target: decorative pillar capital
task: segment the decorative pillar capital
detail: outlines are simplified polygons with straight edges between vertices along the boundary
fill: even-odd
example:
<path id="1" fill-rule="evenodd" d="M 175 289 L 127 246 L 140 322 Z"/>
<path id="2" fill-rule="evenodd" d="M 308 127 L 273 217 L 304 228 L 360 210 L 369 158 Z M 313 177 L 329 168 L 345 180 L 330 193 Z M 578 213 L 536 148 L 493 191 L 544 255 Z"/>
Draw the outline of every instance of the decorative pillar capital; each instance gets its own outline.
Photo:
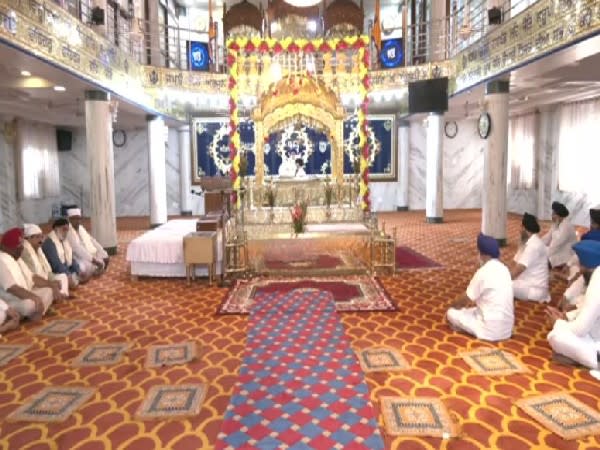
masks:
<path id="1" fill-rule="evenodd" d="M 108 101 L 110 100 L 110 96 L 107 92 L 99 90 L 86 90 L 85 93 L 85 100 L 88 101 Z"/>

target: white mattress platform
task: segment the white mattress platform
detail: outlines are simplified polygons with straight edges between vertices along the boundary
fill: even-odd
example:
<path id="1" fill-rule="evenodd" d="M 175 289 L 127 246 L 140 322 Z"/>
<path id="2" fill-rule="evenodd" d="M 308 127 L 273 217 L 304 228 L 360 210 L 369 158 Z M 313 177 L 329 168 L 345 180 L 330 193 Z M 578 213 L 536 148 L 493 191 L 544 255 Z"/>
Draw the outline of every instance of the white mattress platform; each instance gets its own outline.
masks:
<path id="1" fill-rule="evenodd" d="M 130 242 L 128 246 L 126 259 L 131 264 L 131 275 L 136 276 L 163 277 L 185 277 L 186 273 L 183 255 L 183 239 L 185 235 L 196 231 L 196 219 L 175 219 L 147 232 Z M 222 247 L 222 231 L 218 231 L 217 238 L 217 256 L 216 273 L 221 275 Z M 208 268 L 204 266 L 197 266 L 195 272 L 197 276 L 208 276 Z"/>

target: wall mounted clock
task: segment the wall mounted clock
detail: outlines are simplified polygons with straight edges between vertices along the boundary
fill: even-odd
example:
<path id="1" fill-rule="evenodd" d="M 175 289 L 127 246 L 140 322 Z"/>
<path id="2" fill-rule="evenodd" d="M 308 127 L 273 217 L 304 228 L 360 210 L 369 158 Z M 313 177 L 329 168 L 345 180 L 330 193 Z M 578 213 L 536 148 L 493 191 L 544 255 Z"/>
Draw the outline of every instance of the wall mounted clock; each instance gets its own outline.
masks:
<path id="1" fill-rule="evenodd" d="M 114 130 L 112 135 L 113 143 L 114 146 L 119 148 L 124 146 L 126 142 L 127 138 L 126 132 L 123 130 Z"/>
<path id="2" fill-rule="evenodd" d="M 487 139 L 491 131 L 491 118 L 489 114 L 487 113 L 482 113 L 479 118 L 478 123 L 478 130 L 479 134 L 482 139 Z"/>
<path id="3" fill-rule="evenodd" d="M 444 131 L 447 138 L 453 139 L 457 134 L 458 132 L 458 127 L 456 122 L 454 121 L 449 121 L 445 123 Z"/>

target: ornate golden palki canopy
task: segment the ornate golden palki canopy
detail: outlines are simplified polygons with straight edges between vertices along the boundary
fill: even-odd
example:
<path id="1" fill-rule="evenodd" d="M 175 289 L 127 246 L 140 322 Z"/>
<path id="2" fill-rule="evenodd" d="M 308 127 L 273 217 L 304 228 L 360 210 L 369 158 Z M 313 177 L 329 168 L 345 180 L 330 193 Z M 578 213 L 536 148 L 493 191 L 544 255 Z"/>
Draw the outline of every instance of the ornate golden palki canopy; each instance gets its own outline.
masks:
<path id="1" fill-rule="evenodd" d="M 251 114 L 255 125 L 256 141 L 256 161 L 264 161 L 264 146 L 265 139 L 270 133 L 296 123 L 304 123 L 322 131 L 329 136 L 331 147 L 331 170 L 333 181 L 342 182 L 343 178 L 343 131 L 344 109 L 339 98 L 324 82 L 309 75 L 295 75 L 290 75 L 271 85 L 261 97 L 258 105 Z M 262 183 L 264 179 L 264 164 L 258 164 L 256 168 L 256 183 Z"/>

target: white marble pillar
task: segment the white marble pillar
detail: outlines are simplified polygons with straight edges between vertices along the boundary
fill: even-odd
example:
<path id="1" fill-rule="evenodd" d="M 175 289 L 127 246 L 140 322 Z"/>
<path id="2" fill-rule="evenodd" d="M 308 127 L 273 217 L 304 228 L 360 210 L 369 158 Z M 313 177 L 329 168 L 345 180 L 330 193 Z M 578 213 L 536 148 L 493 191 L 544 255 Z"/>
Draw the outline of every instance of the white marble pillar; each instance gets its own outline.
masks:
<path id="1" fill-rule="evenodd" d="M 402 119 L 398 119 L 397 140 L 398 174 L 398 186 L 397 211 L 404 211 L 408 210 L 409 200 L 409 159 L 410 143 L 409 139 L 410 129 L 410 122 Z"/>
<path id="2" fill-rule="evenodd" d="M 190 141 L 190 127 L 186 125 L 178 129 L 179 137 L 180 174 L 180 207 L 181 215 L 192 215 L 191 180 L 191 164 Z"/>
<path id="3" fill-rule="evenodd" d="M 482 205 L 482 232 L 497 239 L 501 245 L 505 245 L 507 236 L 507 181 L 508 159 L 508 123 L 509 81 L 503 80 L 495 80 L 487 83 L 486 88 L 485 101 L 491 124 L 490 131 L 484 150 L 484 163 Z"/>
<path id="4" fill-rule="evenodd" d="M 112 136 L 112 118 L 108 92 L 92 90 L 85 92 L 86 145 L 90 182 L 90 209 L 89 214 L 91 221 L 91 233 L 106 250 L 110 254 L 115 254 L 117 249 L 116 203 L 115 192 L 114 158 Z"/>
<path id="5" fill-rule="evenodd" d="M 165 125 L 162 118 L 155 116 L 147 116 L 147 128 L 149 147 L 149 183 L 150 205 L 150 224 L 152 228 L 167 222 L 166 166 L 165 133 Z"/>
<path id="6" fill-rule="evenodd" d="M 430 223 L 439 223 L 443 222 L 443 123 L 444 118 L 443 113 L 432 113 L 427 116 L 426 123 L 426 194 L 426 220 Z"/>

